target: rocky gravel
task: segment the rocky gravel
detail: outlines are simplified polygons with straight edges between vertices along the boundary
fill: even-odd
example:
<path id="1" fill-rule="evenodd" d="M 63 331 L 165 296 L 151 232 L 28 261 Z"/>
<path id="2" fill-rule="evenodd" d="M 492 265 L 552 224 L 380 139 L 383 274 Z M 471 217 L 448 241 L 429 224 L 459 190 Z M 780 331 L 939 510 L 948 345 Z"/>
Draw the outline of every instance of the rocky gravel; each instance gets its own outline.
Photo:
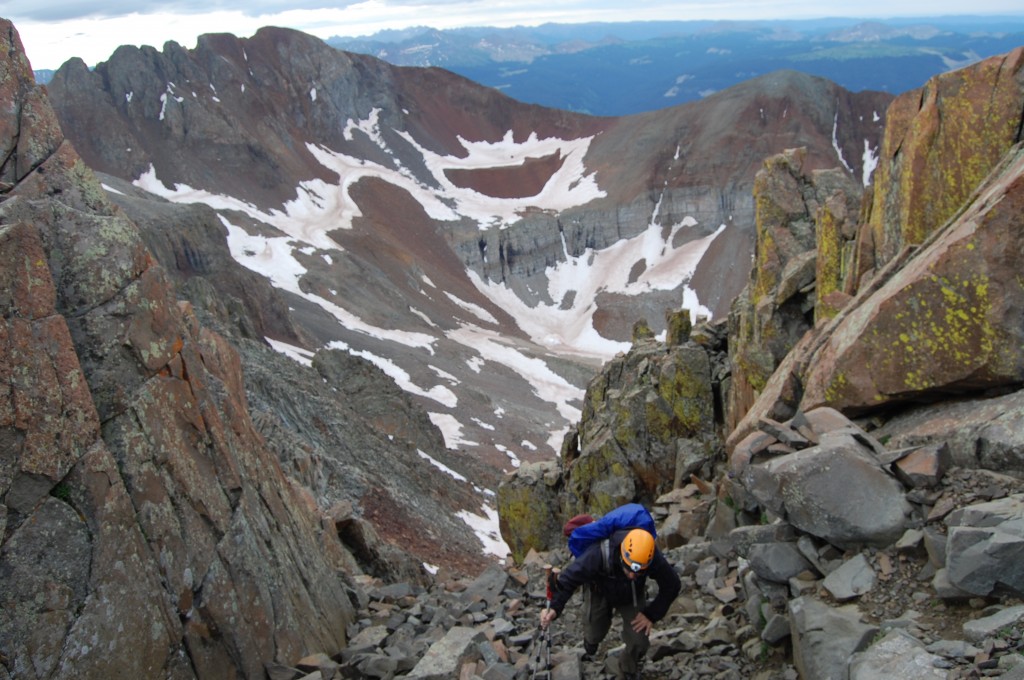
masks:
<path id="1" fill-rule="evenodd" d="M 1004 596 L 943 599 L 932 586 L 935 569 L 923 540 L 880 549 L 821 552 L 840 565 L 862 560 L 874 577 L 867 591 L 845 600 L 830 591 L 840 589 L 834 582 L 804 574 L 785 585 L 760 581 L 745 558 L 721 554 L 721 544 L 698 540 L 665 552 L 682 578 L 683 590 L 665 619 L 657 624 L 643 677 L 648 680 L 735 679 L 773 680 L 801 678 L 795 663 L 796 646 L 792 605 L 796 597 L 810 598 L 832 611 L 844 611 L 860 622 L 867 637 L 865 648 L 881 654 L 889 645 L 906 644 L 925 660 L 919 675 L 889 675 L 870 657 L 851 667 L 850 678 L 931 677 L 953 680 L 989 677 L 1024 678 L 1024 606 L 1019 598 Z M 456 678 L 492 680 L 530 678 L 608 680 L 617 678 L 621 623 L 616 621 L 594 658 L 585 658 L 581 640 L 581 597 L 574 597 L 561 617 L 551 625 L 546 645 L 537 624 L 545 602 L 545 565 L 564 565 L 571 557 L 565 548 L 543 553 L 532 552 L 520 566 L 493 566 L 474 579 L 439 572 L 428 586 L 389 584 L 364 576 L 353 595 L 359 606 L 358 620 L 349 627 L 349 647 L 332 658 L 321 655 L 273 669 L 272 678 Z M 986 472 L 955 469 L 946 476 L 934 499 L 950 499 L 955 505 L 1006 496 L 1024 490 L 1023 481 Z"/>

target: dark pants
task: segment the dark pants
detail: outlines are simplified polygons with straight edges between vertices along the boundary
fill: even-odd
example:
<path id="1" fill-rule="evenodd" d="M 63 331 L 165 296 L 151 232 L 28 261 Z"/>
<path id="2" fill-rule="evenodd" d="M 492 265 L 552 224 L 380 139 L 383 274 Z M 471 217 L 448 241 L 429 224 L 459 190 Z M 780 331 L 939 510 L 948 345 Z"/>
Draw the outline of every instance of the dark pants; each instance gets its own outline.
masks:
<path id="1" fill-rule="evenodd" d="M 649 640 L 645 634 L 635 632 L 630 623 L 645 604 L 641 599 L 636 607 L 631 603 L 612 607 L 604 594 L 593 588 L 587 588 L 584 594 L 584 641 L 590 645 L 596 646 L 603 640 L 611 627 L 613 611 L 618 612 L 622 622 L 622 638 L 626 648 L 620 659 L 620 671 L 623 676 L 628 677 L 639 672 L 644 657 L 649 647 Z"/>

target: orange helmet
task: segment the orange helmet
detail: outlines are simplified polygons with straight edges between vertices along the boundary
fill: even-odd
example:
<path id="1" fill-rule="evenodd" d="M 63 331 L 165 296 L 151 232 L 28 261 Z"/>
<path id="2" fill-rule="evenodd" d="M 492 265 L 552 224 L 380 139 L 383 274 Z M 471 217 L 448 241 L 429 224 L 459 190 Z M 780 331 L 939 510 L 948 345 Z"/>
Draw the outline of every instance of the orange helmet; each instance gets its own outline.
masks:
<path id="1" fill-rule="evenodd" d="M 644 529 L 633 529 L 626 535 L 621 544 L 620 549 L 621 558 L 627 569 L 635 573 L 645 570 L 651 565 L 655 552 L 655 541 L 653 536 Z"/>

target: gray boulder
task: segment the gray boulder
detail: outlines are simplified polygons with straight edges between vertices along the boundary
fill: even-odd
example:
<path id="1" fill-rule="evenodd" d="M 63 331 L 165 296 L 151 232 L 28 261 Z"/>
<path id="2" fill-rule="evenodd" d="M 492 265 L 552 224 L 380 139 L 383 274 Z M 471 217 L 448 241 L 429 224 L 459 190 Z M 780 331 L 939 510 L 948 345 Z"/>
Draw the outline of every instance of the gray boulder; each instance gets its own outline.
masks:
<path id="1" fill-rule="evenodd" d="M 751 567 L 758 577 L 776 583 L 787 583 L 790 579 L 804 572 L 813 570 L 813 566 L 803 555 L 795 543 L 762 543 L 751 546 L 748 556 Z"/>
<path id="2" fill-rule="evenodd" d="M 847 677 L 850 656 L 866 648 L 878 629 L 861 621 L 860 613 L 853 607 L 833 608 L 817 600 L 804 596 L 790 601 L 788 606 L 792 633 L 794 663 L 803 678 L 838 679 Z"/>
<path id="3" fill-rule="evenodd" d="M 743 484 L 762 506 L 787 518 L 796 528 L 843 548 L 849 548 L 865 545 L 885 546 L 895 542 L 904 532 L 911 508 L 898 481 L 881 469 L 870 451 L 851 436 L 828 436 L 817 446 L 773 459 L 765 463 L 748 466 L 742 477 Z"/>
<path id="4" fill-rule="evenodd" d="M 849 673 L 850 680 L 888 680 L 894 678 L 912 678 L 916 680 L 945 680 L 948 671 L 935 665 L 942 658 L 928 652 L 920 642 L 904 631 L 897 629 L 891 631 L 881 640 L 862 652 L 855 654 L 850 664 Z"/>
<path id="5" fill-rule="evenodd" d="M 986 596 L 999 591 L 1007 591 L 1019 595 L 1024 594 L 1024 495 L 1017 495 L 985 503 L 977 504 L 952 512 L 946 521 L 949 531 L 947 542 L 947 571 L 950 582 L 958 588 L 972 594 Z"/>
<path id="6" fill-rule="evenodd" d="M 486 639 L 481 631 L 472 628 L 457 626 L 448 631 L 442 639 L 434 643 L 406 677 L 412 680 L 446 680 L 459 676 L 459 670 L 464 662 L 474 660 L 480 656 L 478 645 Z"/>
<path id="7" fill-rule="evenodd" d="M 995 637 L 1000 631 L 1020 624 L 1024 619 L 1024 604 L 1000 610 L 992 615 L 969 621 L 963 627 L 965 637 L 972 642 L 981 643 L 988 638 Z"/>

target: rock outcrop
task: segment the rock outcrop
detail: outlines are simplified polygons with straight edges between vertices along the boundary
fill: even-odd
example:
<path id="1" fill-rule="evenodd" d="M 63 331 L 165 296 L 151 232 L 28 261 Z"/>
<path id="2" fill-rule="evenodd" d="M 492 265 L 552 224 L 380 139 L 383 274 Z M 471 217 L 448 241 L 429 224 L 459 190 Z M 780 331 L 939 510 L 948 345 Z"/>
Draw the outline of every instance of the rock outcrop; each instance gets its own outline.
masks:
<path id="1" fill-rule="evenodd" d="M 860 200 L 859 189 L 835 174 L 802 172 L 799 149 L 768 160 L 758 179 L 758 250 L 750 286 L 738 302 L 728 330 L 729 371 L 718 383 L 732 390 L 726 410 L 728 465 L 718 466 L 713 456 L 699 475 L 673 479 L 672 491 L 654 500 L 660 543 L 684 577 L 684 593 L 700 592 L 706 599 L 707 623 L 696 643 L 693 624 L 669 633 L 670 665 L 654 660 L 647 667 L 668 677 L 692 662 L 732 645 L 734 666 L 703 659 L 739 677 L 972 677 L 981 672 L 1019 676 L 1021 670 L 1021 535 L 1024 468 L 1020 466 L 1021 324 L 1022 139 L 1021 49 L 941 77 L 894 103 L 880 166 L 886 179 Z M 558 498 L 569 475 L 551 467 L 534 485 L 540 498 Z M 622 393 L 608 389 L 606 411 L 615 412 Z M 940 182 L 958 199 L 934 200 Z M 929 168 L 949 166 L 949 173 L 919 173 L 926 162 Z M 557 553 L 540 557 L 558 564 Z"/>
<path id="2" fill-rule="evenodd" d="M 730 448 L 751 431 L 760 417 L 786 418 L 824 404 L 851 414 L 864 414 L 905 404 L 944 400 L 952 396 L 1015 388 L 1022 380 L 1020 309 L 1024 295 L 1019 279 L 1021 194 L 1024 157 L 1019 145 L 1024 93 L 1023 50 L 1017 51 L 935 79 L 919 92 L 903 95 L 892 107 L 897 113 L 887 131 L 870 213 L 853 246 L 856 258 L 841 286 L 855 295 L 835 316 L 819 314 L 816 329 L 804 335 L 768 381 L 757 385 L 758 399 L 729 437 Z M 736 359 L 767 354 L 763 344 L 736 334 L 730 341 Z M 923 164 L 950 168 L 945 175 L 909 170 Z M 730 403 L 743 404 L 746 398 L 735 395 Z M 963 181 L 962 173 L 970 174 L 976 184 Z M 985 143 L 971 141 L 981 132 Z M 933 197 L 938 193 L 950 194 L 939 201 Z M 906 176 L 905 182 L 892 180 L 895 175 Z"/>
<path id="3" fill-rule="evenodd" d="M 713 368 L 722 358 L 714 333 L 704 330 L 699 337 L 707 346 L 692 340 L 688 310 L 671 314 L 666 326 L 674 330 L 669 343 L 656 341 L 645 324 L 638 325 L 633 349 L 609 362 L 587 388 L 581 420 L 565 437 L 560 460 L 522 467 L 504 480 L 498 490 L 498 508 L 503 536 L 518 560 L 530 550 L 547 550 L 564 540 L 561 531 L 564 520 L 581 513 L 602 514 L 627 502 L 640 502 L 652 507 L 656 500 L 696 474 L 709 477 L 721 451 L 717 437 L 716 396 L 721 390 L 721 375 Z"/>
<path id="4" fill-rule="evenodd" d="M 818 321 L 832 318 L 848 299 L 846 280 L 856 260 L 855 239 L 863 188 L 840 169 L 809 171 L 805 166 L 806 150 L 801 147 L 767 159 L 755 178 L 754 191 L 757 250 L 749 284 L 734 302 L 730 316 L 731 378 L 725 426 L 731 431 L 739 417 L 750 409 L 756 395 L 763 391 L 772 374 L 798 342 Z M 767 415 L 786 419 L 793 414 L 782 410 Z"/>
<path id="5" fill-rule="evenodd" d="M 0 90 L 9 106 L 0 123 L 2 193 L 0 197 L 0 258 L 3 319 L 0 329 L 0 442 L 0 512 L 3 543 L 0 553 L 0 645 L 5 673 L 17 678 L 204 677 L 262 677 L 267 661 L 299 658 L 312 649 L 341 649 L 355 614 L 343 570 L 346 550 L 306 489 L 290 481 L 250 420 L 238 355 L 223 339 L 200 325 L 188 304 L 178 304 L 166 274 L 146 249 L 134 224 L 113 204 L 63 134 L 41 88 L 37 88 L 15 29 L 0 21 L 4 57 Z"/>

